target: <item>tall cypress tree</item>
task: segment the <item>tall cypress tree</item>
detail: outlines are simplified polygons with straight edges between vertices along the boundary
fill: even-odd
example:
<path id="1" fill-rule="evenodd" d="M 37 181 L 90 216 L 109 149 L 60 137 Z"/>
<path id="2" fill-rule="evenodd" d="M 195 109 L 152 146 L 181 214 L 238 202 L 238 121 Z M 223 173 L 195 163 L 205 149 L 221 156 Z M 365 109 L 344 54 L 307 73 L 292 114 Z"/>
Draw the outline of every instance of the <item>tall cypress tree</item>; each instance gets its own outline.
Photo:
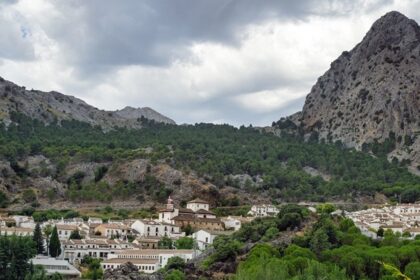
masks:
<path id="1" fill-rule="evenodd" d="M 49 252 L 52 257 L 58 257 L 61 253 L 61 244 L 59 239 L 57 229 L 55 225 L 54 227 L 51 236 L 49 246 Z"/>
<path id="2" fill-rule="evenodd" d="M 37 223 L 35 227 L 33 235 L 33 239 L 36 244 L 37 254 L 43 254 L 44 252 L 44 245 L 41 228 L 39 223 Z"/>

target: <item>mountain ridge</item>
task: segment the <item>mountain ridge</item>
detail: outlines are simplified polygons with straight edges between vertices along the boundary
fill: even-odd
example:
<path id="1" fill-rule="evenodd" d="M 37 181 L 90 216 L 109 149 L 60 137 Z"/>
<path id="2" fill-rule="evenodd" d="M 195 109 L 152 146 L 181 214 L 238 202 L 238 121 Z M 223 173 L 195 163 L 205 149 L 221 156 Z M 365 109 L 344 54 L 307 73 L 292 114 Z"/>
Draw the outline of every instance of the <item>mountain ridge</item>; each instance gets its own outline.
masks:
<path id="1" fill-rule="evenodd" d="M 37 90 L 28 90 L 0 77 L 0 118 L 7 126 L 11 121 L 11 112 L 17 112 L 22 113 L 32 118 L 37 119 L 45 123 L 64 120 L 76 120 L 88 123 L 92 125 L 98 125 L 107 130 L 117 127 L 125 127 L 138 129 L 142 127 L 142 117 L 158 122 L 169 124 L 177 124 L 173 120 L 148 107 L 140 108 L 135 108 L 129 107 L 129 115 L 127 112 L 127 107 L 123 109 L 114 111 L 109 111 L 101 110 L 76 97 L 60 93 L 56 91 L 45 92 Z"/>

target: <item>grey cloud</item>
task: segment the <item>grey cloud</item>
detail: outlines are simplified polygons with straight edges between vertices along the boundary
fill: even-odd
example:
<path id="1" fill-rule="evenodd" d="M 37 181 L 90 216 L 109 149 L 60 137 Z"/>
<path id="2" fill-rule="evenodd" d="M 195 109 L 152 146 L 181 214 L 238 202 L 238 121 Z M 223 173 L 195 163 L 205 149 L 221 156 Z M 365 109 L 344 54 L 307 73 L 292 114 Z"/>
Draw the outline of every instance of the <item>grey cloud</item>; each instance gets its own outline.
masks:
<path id="1" fill-rule="evenodd" d="M 340 15 L 350 9 L 354 9 L 359 1 L 341 1 L 335 0 L 313 1 L 291 0 L 280 1 L 272 0 L 259 1 L 249 0 L 181 0 L 177 1 L 155 0 L 146 1 L 128 0 L 123 2 L 110 0 L 98 0 L 90 1 L 75 0 L 53 2 L 56 7 L 65 17 L 58 18 L 49 26 L 44 27 L 48 35 L 57 40 L 65 49 L 68 62 L 75 63 L 81 68 L 90 71 L 106 70 L 113 66 L 139 64 L 164 66 L 176 59 L 187 58 L 189 54 L 188 49 L 193 42 L 211 41 L 234 45 L 239 43 L 238 30 L 245 25 L 272 19 L 283 20 L 302 20 L 311 15 Z"/>
<path id="2" fill-rule="evenodd" d="M 6 22 L 0 17 L 0 59 L 27 60 L 34 59 L 33 50 L 29 39 L 24 37 L 22 31 L 29 30 L 34 24 L 59 46 L 60 54 L 59 62 L 55 58 L 54 63 L 72 68 L 71 79 L 62 82 L 66 94 L 73 94 L 81 98 L 88 97 L 92 100 L 101 98 L 100 93 L 95 91 L 96 97 L 89 93 L 89 89 L 102 84 L 112 85 L 119 69 L 133 65 L 170 69 L 172 62 L 179 60 L 198 64 L 188 51 L 193 43 L 208 42 L 240 48 L 242 42 L 243 30 L 249 24 L 259 24 L 273 20 L 284 22 L 307 21 L 311 16 L 334 17 L 344 17 L 362 8 L 374 10 L 389 4 L 390 0 L 374 0 L 367 4 L 362 0 L 315 0 L 311 1 L 293 0 L 149 0 L 142 1 L 134 0 L 117 1 L 111 0 L 67 0 L 55 1 L 48 2 L 59 12 L 42 15 L 42 20 L 31 19 L 26 22 L 17 19 L 13 22 Z M 276 110 L 268 112 L 250 111 L 234 102 L 231 97 L 260 91 L 287 88 L 295 88 L 302 94 L 302 85 L 308 85 L 307 92 L 313 81 L 308 81 L 308 76 L 290 77 L 274 71 L 268 64 L 252 72 L 252 77 L 211 88 L 199 89 L 211 92 L 211 96 L 203 101 L 190 100 L 182 95 L 183 88 L 172 89 L 175 95 L 180 97 L 178 101 L 168 101 L 154 92 L 146 93 L 155 96 L 144 103 L 144 93 L 125 95 L 120 95 L 125 105 L 140 106 L 150 106 L 180 123 L 189 123 L 220 120 L 236 125 L 244 124 L 267 125 L 283 116 L 291 114 L 301 109 L 304 101 L 304 96 L 291 101 Z M 218 70 L 223 72 L 223 65 L 217 65 Z M 1 2 L 0 9 L 6 6 L 5 2 Z M 17 1 L 8 0 L 8 6 Z"/>
<path id="3" fill-rule="evenodd" d="M 30 40 L 31 35 L 29 30 L 16 18 L 12 19 L 6 17 L 0 14 L 0 58 L 6 59 L 21 60 L 30 60 L 34 58 L 34 51 L 32 43 Z"/>

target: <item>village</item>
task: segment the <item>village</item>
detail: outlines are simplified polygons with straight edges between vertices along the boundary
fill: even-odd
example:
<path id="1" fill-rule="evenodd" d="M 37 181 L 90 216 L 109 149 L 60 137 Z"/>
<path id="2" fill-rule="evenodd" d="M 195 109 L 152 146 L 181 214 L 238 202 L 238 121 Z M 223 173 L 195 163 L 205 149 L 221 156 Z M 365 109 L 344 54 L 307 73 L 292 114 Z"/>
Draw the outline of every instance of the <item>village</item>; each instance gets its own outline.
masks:
<path id="1" fill-rule="evenodd" d="M 30 261 L 35 265 L 40 265 L 44 267 L 48 274 L 59 273 L 64 277 L 71 279 L 81 276 L 80 265 L 85 257 L 101 259 L 102 270 L 119 268 L 123 264 L 130 262 L 136 266 L 144 273 L 152 273 L 164 267 L 171 257 L 180 257 L 186 262 L 198 256 L 212 244 L 214 239 L 220 235 L 228 235 L 241 228 L 242 222 L 250 222 L 256 217 L 275 215 L 279 212 L 275 206 L 253 206 L 247 217 L 237 216 L 217 217 L 210 209 L 209 203 L 201 199 L 195 199 L 188 202 L 185 208 L 176 208 L 173 200 L 169 197 L 165 208 L 158 210 L 158 219 L 138 219 L 110 220 L 105 223 L 101 218 L 90 217 L 86 220 L 79 218 L 49 220 L 38 224 L 44 233 L 46 228 L 56 229 L 60 244 L 60 255 L 53 257 L 49 255 L 38 255 Z M 31 216 L 11 215 L 9 216 L 0 216 L 0 235 L 33 236 L 37 224 Z M 185 238 L 192 240 L 190 248 L 175 248 L 176 241 Z M 45 252 L 48 252 L 48 237 L 43 236 Z M 186 230 L 190 235 L 186 236 Z M 164 239 L 166 244 L 162 245 Z"/>
<path id="2" fill-rule="evenodd" d="M 30 261 L 35 265 L 40 265 L 44 267 L 48 274 L 59 273 L 65 278 L 71 279 L 81 277 L 80 265 L 86 257 L 99 259 L 102 270 L 116 269 L 129 262 L 145 273 L 153 273 L 166 266 L 170 258 L 179 257 L 187 262 L 197 257 L 204 251 L 211 246 L 216 237 L 222 235 L 229 235 L 240 229 L 242 224 L 249 222 L 258 217 L 269 217 L 275 216 L 280 212 L 276 205 L 253 205 L 246 216 L 234 216 L 218 217 L 211 211 L 209 203 L 201 199 L 197 198 L 188 202 L 185 208 L 176 208 L 173 200 L 169 197 L 165 207 L 158 211 L 158 219 L 138 219 L 110 220 L 105 222 L 100 218 L 90 217 L 86 220 L 79 218 L 49 220 L 39 224 L 42 229 L 48 228 L 56 230 L 60 244 L 60 252 L 56 257 L 51 257 L 48 251 L 48 237 L 43 236 L 46 255 L 38 255 Z M 364 235 L 374 238 L 381 238 L 380 232 L 388 230 L 399 233 L 405 238 L 413 238 L 420 233 L 420 204 L 403 204 L 392 206 L 386 206 L 382 208 L 374 208 L 353 212 L 338 210 L 334 211 L 331 215 L 341 215 L 351 219 Z M 4 235 L 33 236 L 37 223 L 29 216 L 10 215 L 0 217 L 0 233 Z M 188 246 L 175 244 L 187 239 L 191 241 Z M 308 206 L 309 212 L 317 212 L 316 207 Z"/>
<path id="3" fill-rule="evenodd" d="M 398 233 L 407 238 L 413 238 L 420 234 L 420 204 L 398 204 L 400 205 L 387 206 L 380 208 L 371 208 L 364 210 L 352 212 L 344 212 L 345 216 L 353 220 L 355 224 L 361 231 L 365 235 L 373 238 L 382 237 L 384 231 L 390 230 L 394 233 Z"/>

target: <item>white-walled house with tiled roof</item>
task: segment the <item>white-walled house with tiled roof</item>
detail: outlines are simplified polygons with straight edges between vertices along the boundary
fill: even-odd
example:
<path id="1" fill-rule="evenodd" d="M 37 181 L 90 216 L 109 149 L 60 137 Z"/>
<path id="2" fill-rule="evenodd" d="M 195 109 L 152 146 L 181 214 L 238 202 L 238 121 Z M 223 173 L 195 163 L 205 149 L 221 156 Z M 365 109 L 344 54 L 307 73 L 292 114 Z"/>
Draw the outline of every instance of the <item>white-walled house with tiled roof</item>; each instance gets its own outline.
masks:
<path id="1" fill-rule="evenodd" d="M 182 258 L 186 262 L 197 256 L 199 252 L 192 250 L 182 250 L 160 249 L 156 249 L 152 250 L 148 249 L 141 249 L 137 250 L 126 250 L 115 252 L 115 254 L 109 254 L 107 259 L 102 261 L 101 264 L 103 269 L 117 269 L 123 264 L 130 262 L 137 266 L 139 270 L 148 273 L 152 273 L 164 267 L 167 263 L 170 258 L 176 256 Z"/>
<path id="2" fill-rule="evenodd" d="M 135 221 L 131 224 L 131 228 L 137 231 L 139 236 L 144 237 L 151 237 L 149 236 L 157 237 L 161 237 L 165 236 L 173 238 L 177 238 L 185 235 L 181 230 L 179 226 L 169 223 L 150 220 L 140 219 Z"/>
<path id="3" fill-rule="evenodd" d="M 208 202 L 201 199 L 195 198 L 197 199 L 192 200 L 188 202 L 187 203 L 187 208 L 192 210 L 195 212 L 199 211 L 197 210 L 203 209 L 209 211 L 209 204 Z"/>
<path id="4" fill-rule="evenodd" d="M 69 239 L 71 240 L 63 241 L 62 244 L 63 258 L 67 260 L 71 263 L 82 260 L 84 256 L 88 256 L 96 258 L 106 259 L 110 253 L 112 254 L 119 250 L 125 250 L 134 248 L 134 244 L 127 242 L 118 240 L 102 239 L 84 239 L 80 240 L 74 239 Z"/>

